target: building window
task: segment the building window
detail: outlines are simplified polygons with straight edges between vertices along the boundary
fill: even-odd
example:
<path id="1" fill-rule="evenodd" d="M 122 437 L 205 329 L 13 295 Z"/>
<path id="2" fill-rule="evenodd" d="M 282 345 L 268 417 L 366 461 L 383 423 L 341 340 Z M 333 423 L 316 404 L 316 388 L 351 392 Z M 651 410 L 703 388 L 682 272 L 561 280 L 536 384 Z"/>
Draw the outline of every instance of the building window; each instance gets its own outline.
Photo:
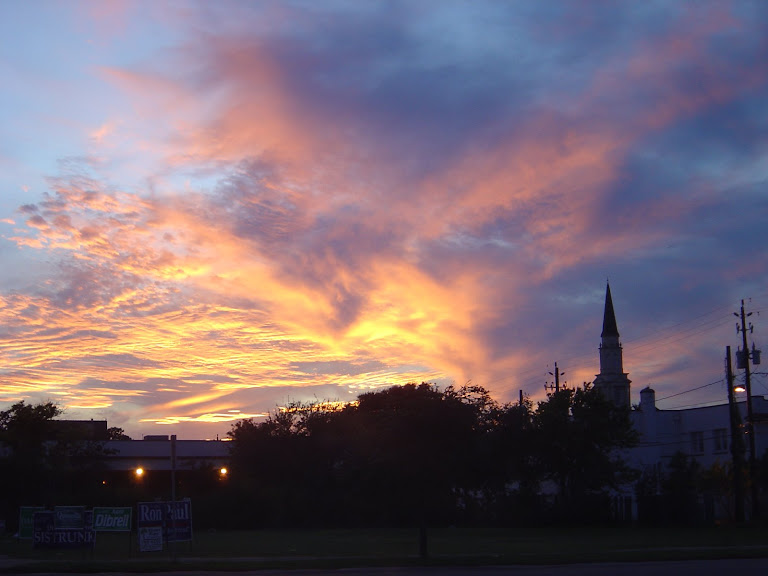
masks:
<path id="1" fill-rule="evenodd" d="M 704 452 L 704 447 L 703 432 L 698 431 L 696 432 L 691 432 L 690 435 L 691 446 L 690 450 L 692 454 L 700 454 Z"/>
<path id="2" fill-rule="evenodd" d="M 727 429 L 723 428 L 719 429 L 714 429 L 714 448 L 715 452 L 725 452 L 728 448 L 728 444 Z"/>

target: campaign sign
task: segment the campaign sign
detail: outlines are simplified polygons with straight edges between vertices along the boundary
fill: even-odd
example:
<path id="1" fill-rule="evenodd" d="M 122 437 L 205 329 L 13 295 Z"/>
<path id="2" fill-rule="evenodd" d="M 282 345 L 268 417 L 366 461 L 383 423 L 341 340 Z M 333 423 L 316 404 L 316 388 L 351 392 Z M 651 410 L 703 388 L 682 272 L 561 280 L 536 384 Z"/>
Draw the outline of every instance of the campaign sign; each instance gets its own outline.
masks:
<path id="1" fill-rule="evenodd" d="M 192 526 L 191 501 L 186 499 L 181 501 L 169 502 L 141 502 L 137 504 L 137 526 L 139 530 L 140 551 L 156 550 L 155 538 L 157 533 L 156 528 L 161 530 L 162 540 L 166 542 L 192 541 Z M 146 547 L 142 546 L 142 538 L 146 539 Z M 148 527 L 154 529 L 148 531 Z"/>
<path id="2" fill-rule="evenodd" d="M 53 544 L 55 529 L 55 516 L 53 511 L 37 511 L 33 513 L 33 547 L 38 548 L 51 547 Z"/>
<path id="3" fill-rule="evenodd" d="M 18 537 L 21 539 L 32 539 L 34 530 L 33 521 L 34 512 L 43 511 L 45 507 L 38 507 L 26 506 L 20 508 L 19 526 Z"/>
<path id="4" fill-rule="evenodd" d="M 57 506 L 54 508 L 55 522 L 55 528 L 60 529 L 81 530 L 85 529 L 85 508 L 82 506 Z"/>
<path id="5" fill-rule="evenodd" d="M 69 520 L 63 520 L 63 528 L 57 528 L 56 523 L 57 516 L 55 511 L 38 511 L 33 514 L 33 548 L 73 548 L 92 547 L 95 541 L 94 532 L 86 526 L 85 519 L 82 523 L 83 528 L 75 528 L 69 527 Z"/>
<path id="6" fill-rule="evenodd" d="M 93 512 L 93 529 L 97 532 L 112 532 L 131 531 L 132 508 L 118 507 L 94 507 Z"/>
<path id="7" fill-rule="evenodd" d="M 192 526 L 191 501 L 187 499 L 186 500 L 165 503 L 167 519 L 165 525 L 166 541 L 170 542 L 179 541 L 192 541 Z"/>
<path id="8" fill-rule="evenodd" d="M 137 522 L 139 541 L 139 547 L 140 551 L 159 551 L 163 549 L 163 540 L 165 513 L 165 503 L 161 502 L 139 502 L 137 505 Z"/>
<path id="9" fill-rule="evenodd" d="M 163 526 L 165 515 L 165 503 L 161 502 L 139 502 L 137 505 L 137 523 L 139 527 L 154 526 Z"/>
<path id="10" fill-rule="evenodd" d="M 161 526 L 138 527 L 139 544 L 139 548 L 141 552 L 154 551 L 163 551 L 163 531 Z"/>

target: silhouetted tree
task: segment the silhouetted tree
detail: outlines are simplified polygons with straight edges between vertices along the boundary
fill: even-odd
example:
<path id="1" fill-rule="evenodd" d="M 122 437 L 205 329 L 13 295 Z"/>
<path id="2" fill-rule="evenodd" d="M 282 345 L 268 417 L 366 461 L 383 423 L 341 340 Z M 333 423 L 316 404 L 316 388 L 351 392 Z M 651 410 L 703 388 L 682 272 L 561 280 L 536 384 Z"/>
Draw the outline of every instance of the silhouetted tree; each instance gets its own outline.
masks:
<path id="1" fill-rule="evenodd" d="M 421 522 L 425 519 L 441 521 L 454 520 L 459 505 L 466 506 L 467 489 L 473 485 L 472 465 L 475 461 L 476 436 L 484 432 L 481 417 L 489 397 L 479 389 L 448 389 L 444 392 L 429 384 L 423 383 L 390 388 L 361 395 L 357 407 L 349 408 L 357 422 L 357 434 L 354 451 L 357 461 L 357 468 L 365 470 L 367 501 L 378 504 L 374 512 L 381 521 L 404 524 Z M 457 501 L 457 495 L 463 497 L 464 502 Z"/>
<path id="2" fill-rule="evenodd" d="M 357 402 L 341 408 L 331 404 L 304 405 L 296 404 L 274 412 L 261 422 L 247 420 L 236 423 L 230 433 L 233 440 L 233 480 L 242 489 L 251 488 L 251 504 L 263 512 L 262 517 L 277 523 L 323 522 L 327 524 L 414 524 L 426 519 L 444 521 L 456 519 L 466 507 L 475 487 L 484 480 L 478 473 L 486 466 L 479 458 L 482 438 L 488 433 L 495 404 L 485 390 L 475 387 L 449 388 L 443 391 L 424 382 L 361 394 Z"/>
<path id="3" fill-rule="evenodd" d="M 119 427 L 111 427 L 107 429 L 107 435 L 109 440 L 126 441 L 131 440 L 131 437 L 127 435 L 123 429 Z"/>
<path id="4" fill-rule="evenodd" d="M 563 389 L 550 395 L 547 400 L 539 403 L 533 419 L 536 432 L 536 457 L 541 467 L 541 477 L 552 481 L 557 486 L 558 498 L 558 510 L 561 516 L 581 520 L 606 518 L 609 511 L 608 504 L 609 492 L 633 480 L 633 472 L 622 459 L 622 451 L 636 444 L 637 437 L 630 420 L 628 410 L 616 407 L 597 390 L 586 383 L 582 388 Z"/>
<path id="5" fill-rule="evenodd" d="M 31 406 L 23 401 L 13 405 L 8 409 L 0 412 L 0 443 L 2 447 L 2 467 L 0 495 L 3 503 L 3 513 L 10 525 L 16 522 L 18 506 L 25 504 L 39 504 L 52 471 L 49 458 L 49 446 L 45 444 L 51 435 L 50 421 L 62 412 L 52 401 Z"/>
<path id="6" fill-rule="evenodd" d="M 735 506 L 733 486 L 734 486 L 733 467 L 731 462 L 724 463 L 716 462 L 700 471 L 697 484 L 705 500 L 705 512 L 708 520 L 713 520 L 716 513 L 721 512 L 725 514 L 725 519 L 732 522 L 735 518 Z"/>
<path id="7" fill-rule="evenodd" d="M 21 401 L 0 412 L 0 443 L 2 447 L 2 468 L 0 494 L 3 504 L 3 513 L 10 525 L 16 522 L 19 505 L 97 504 L 103 469 L 104 448 L 101 442 L 85 440 L 77 427 L 53 426 L 54 417 L 61 415 L 61 409 L 50 401 L 33 405 Z"/>
<path id="8" fill-rule="evenodd" d="M 530 523 L 540 515 L 540 470 L 536 465 L 537 461 L 534 449 L 536 445 L 532 403 L 527 397 L 522 403 L 510 404 L 497 408 L 494 417 L 494 423 L 489 432 L 485 447 L 487 454 L 483 454 L 485 461 L 485 483 L 488 505 L 486 518 L 505 523 Z"/>
<path id="9" fill-rule="evenodd" d="M 640 522 L 646 524 L 658 524 L 664 522 L 666 515 L 664 507 L 664 498 L 661 491 L 662 474 L 660 465 L 646 466 L 640 473 L 637 481 L 635 485 L 635 494 L 637 505 L 637 517 Z"/>
<path id="10" fill-rule="evenodd" d="M 671 458 L 666 468 L 662 481 L 662 491 L 664 499 L 667 522 L 678 523 L 692 523 L 698 520 L 697 511 L 697 504 L 699 497 L 700 467 L 698 461 L 694 459 L 689 459 L 687 455 L 682 452 L 678 451 Z"/>
<path id="11" fill-rule="evenodd" d="M 232 440 L 231 493 L 237 495 L 240 511 L 247 510 L 250 518 L 240 514 L 240 525 L 284 526 L 329 525 L 419 525 L 442 523 L 508 521 L 533 518 L 539 513 L 546 480 L 559 487 L 561 511 L 577 512 L 576 502 L 585 504 L 582 512 L 625 480 L 628 473 L 619 452 L 635 440 L 627 416 L 590 388 L 562 391 L 533 409 L 530 401 L 500 407 L 484 388 L 470 385 L 442 390 L 429 383 L 398 386 L 361 394 L 355 402 L 342 406 L 326 403 L 294 404 L 269 414 L 264 421 L 244 420 L 236 423 L 229 433 Z"/>
<path id="12" fill-rule="evenodd" d="M 283 526 L 295 526 L 301 522 L 300 516 L 304 513 L 303 505 L 308 501 L 304 481 L 308 471 L 303 458 L 306 443 L 298 429 L 301 405 L 293 405 L 285 409 L 273 411 L 263 422 L 256 422 L 250 419 L 237 422 L 229 433 L 233 440 L 231 457 L 232 463 L 232 487 L 243 495 L 253 519 L 259 523 Z"/>

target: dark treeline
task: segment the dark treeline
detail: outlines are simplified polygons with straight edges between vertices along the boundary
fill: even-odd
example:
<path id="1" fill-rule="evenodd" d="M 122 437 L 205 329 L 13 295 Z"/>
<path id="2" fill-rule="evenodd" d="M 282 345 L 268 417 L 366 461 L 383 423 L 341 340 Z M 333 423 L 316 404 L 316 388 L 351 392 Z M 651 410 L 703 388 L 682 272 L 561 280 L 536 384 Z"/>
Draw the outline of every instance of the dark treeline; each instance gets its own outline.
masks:
<path id="1" fill-rule="evenodd" d="M 631 447 L 636 440 L 627 412 L 616 409 L 591 387 L 561 390 L 534 407 L 530 401 L 500 406 L 485 389 L 475 386 L 442 389 L 422 382 L 359 395 L 358 402 L 340 407 L 325 403 L 296 404 L 274 412 L 262 421 L 245 420 L 237 423 L 229 433 L 233 441 L 228 516 L 242 527 L 387 526 L 409 525 L 528 524 L 559 520 L 602 521 L 611 518 L 611 491 L 632 480 L 632 473 L 620 457 L 621 449 Z"/>
<path id="2" fill-rule="evenodd" d="M 53 419 L 61 414 L 61 409 L 51 402 L 34 405 L 18 402 L 5 411 L 0 411 L 0 518 L 4 519 L 9 527 L 15 527 L 18 516 L 18 507 L 24 505 L 68 504 L 73 503 L 88 505 L 99 504 L 100 493 L 98 489 L 102 481 L 104 448 L 101 442 L 84 441 L 74 430 L 54 426 Z"/>
<path id="3" fill-rule="evenodd" d="M 529 526 L 557 522 L 602 522 L 626 518 L 616 493 L 635 495 L 637 517 L 641 522 L 686 523 L 704 520 L 702 505 L 717 504 L 722 511 L 733 507 L 732 472 L 727 466 L 702 470 L 696 462 L 679 453 L 665 466 L 639 471 L 630 469 L 622 457 L 638 441 L 628 411 L 617 409 L 592 387 L 560 390 L 534 405 L 528 398 L 519 403 L 500 404 L 478 386 L 442 389 L 424 382 L 365 393 L 352 404 L 298 403 L 274 411 L 265 420 L 241 420 L 231 428 L 231 467 L 226 477 L 213 468 L 184 469 L 176 472 L 176 497 L 192 499 L 196 528 L 288 528 L 471 525 Z M 170 471 L 153 470 L 140 479 L 130 471 L 108 469 L 103 442 L 84 442 L 50 423 L 61 411 L 53 404 L 27 405 L 21 402 L 0 414 L 0 516 L 10 529 L 16 526 L 19 505 L 109 505 L 132 506 L 141 501 L 170 500 Z M 108 431 L 111 439 L 127 439 L 119 428 Z M 768 456 L 762 459 L 762 469 L 768 472 Z"/>

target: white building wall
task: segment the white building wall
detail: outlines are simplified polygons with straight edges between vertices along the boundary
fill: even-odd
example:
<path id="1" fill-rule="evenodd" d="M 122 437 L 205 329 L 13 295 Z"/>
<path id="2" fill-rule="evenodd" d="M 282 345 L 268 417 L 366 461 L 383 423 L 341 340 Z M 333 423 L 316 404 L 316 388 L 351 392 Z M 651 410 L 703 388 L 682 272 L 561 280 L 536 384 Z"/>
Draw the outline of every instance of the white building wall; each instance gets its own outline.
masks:
<path id="1" fill-rule="evenodd" d="M 680 452 L 697 461 L 702 470 L 710 468 L 716 463 L 724 467 L 732 464 L 729 407 L 727 403 L 717 405 L 681 410 L 660 410 L 655 407 L 654 393 L 649 387 L 641 392 L 641 402 L 639 407 L 631 412 L 632 422 L 640 437 L 638 445 L 625 453 L 627 464 L 640 471 L 648 473 L 655 472 L 658 479 L 663 474 L 675 452 Z M 768 400 L 761 396 L 752 396 L 755 437 L 755 458 L 759 461 L 768 449 Z M 749 444 L 745 425 L 747 414 L 746 398 L 738 398 L 737 405 L 741 418 L 745 452 L 744 457 L 747 463 L 749 456 Z M 713 504 L 714 517 L 726 517 L 727 513 Z M 631 487 L 625 494 L 632 492 Z"/>
<path id="2" fill-rule="evenodd" d="M 630 462 L 639 468 L 661 462 L 665 465 L 676 452 L 682 452 L 691 458 L 695 458 L 704 469 L 716 463 L 724 464 L 731 461 L 729 406 L 725 404 L 682 410 L 659 410 L 646 397 L 646 402 L 641 401 L 640 408 L 631 413 L 634 426 L 640 436 L 639 446 L 629 453 Z M 756 458 L 760 459 L 768 447 L 768 400 L 760 396 L 752 396 L 755 434 Z M 743 424 L 746 420 L 746 399 L 736 402 Z M 745 428 L 745 448 L 749 446 Z"/>

